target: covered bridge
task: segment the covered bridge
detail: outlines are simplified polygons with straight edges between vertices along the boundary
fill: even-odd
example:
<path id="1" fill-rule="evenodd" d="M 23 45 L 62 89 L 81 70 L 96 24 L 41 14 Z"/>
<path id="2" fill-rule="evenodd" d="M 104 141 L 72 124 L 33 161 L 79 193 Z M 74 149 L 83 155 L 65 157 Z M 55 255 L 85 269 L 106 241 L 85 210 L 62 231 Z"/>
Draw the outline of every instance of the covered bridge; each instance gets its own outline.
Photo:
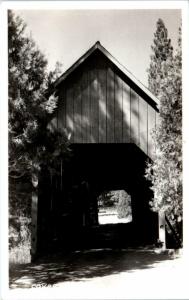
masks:
<path id="1" fill-rule="evenodd" d="M 152 193 L 144 176 L 147 159 L 153 160 L 155 149 L 151 134 L 156 125 L 158 117 L 158 100 L 153 95 L 98 42 L 80 58 L 54 83 L 58 97 L 58 106 L 49 125 L 52 129 L 58 128 L 65 133 L 71 144 L 73 155 L 71 160 L 65 168 L 64 173 L 58 178 L 49 178 L 43 174 L 43 184 L 39 185 L 39 194 L 33 202 L 33 210 L 39 212 L 33 214 L 32 253 L 48 248 L 56 242 L 62 248 L 66 245 L 88 247 L 103 246 L 100 242 L 100 227 L 98 221 L 98 203 L 97 199 L 103 191 L 124 190 L 131 196 L 132 216 L 132 224 L 119 224 L 113 227 L 103 227 L 103 233 L 113 230 L 110 235 L 116 237 L 113 243 L 121 247 L 130 245 L 135 246 L 152 244 L 157 241 L 162 227 L 160 221 L 158 227 L 158 216 L 150 210 L 149 203 Z"/>

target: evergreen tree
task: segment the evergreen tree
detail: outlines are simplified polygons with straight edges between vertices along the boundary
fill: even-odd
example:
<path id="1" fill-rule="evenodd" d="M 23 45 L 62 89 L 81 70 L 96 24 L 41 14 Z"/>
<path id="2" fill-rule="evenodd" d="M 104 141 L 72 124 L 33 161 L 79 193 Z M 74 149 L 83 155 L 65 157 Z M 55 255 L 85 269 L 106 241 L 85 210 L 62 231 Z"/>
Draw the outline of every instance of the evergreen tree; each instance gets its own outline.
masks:
<path id="1" fill-rule="evenodd" d="M 169 220 L 177 233 L 182 239 L 182 62 L 181 39 L 181 28 L 179 31 L 178 48 L 173 58 L 169 58 L 161 63 L 161 78 L 158 82 L 159 90 L 156 94 L 160 101 L 159 110 L 159 122 L 153 135 L 156 145 L 156 156 L 153 163 L 148 164 L 147 173 L 147 178 L 151 180 L 152 184 L 152 189 L 154 193 L 154 197 L 152 202 L 152 206 L 155 211 L 161 211 L 165 212 Z"/>
<path id="2" fill-rule="evenodd" d="M 26 26 L 21 18 L 17 16 L 16 17 L 12 11 L 8 11 L 8 53 L 9 75 L 9 167 L 9 182 L 10 208 L 14 208 L 18 203 L 21 194 L 23 194 L 23 190 L 18 194 L 18 186 L 24 186 L 24 183 L 27 183 L 27 196 L 29 193 L 29 187 L 31 187 L 31 178 L 32 174 L 37 174 L 41 165 L 45 165 L 49 168 L 53 169 L 58 160 L 56 158 L 67 153 L 67 142 L 64 136 L 59 131 L 53 132 L 48 128 L 47 125 L 57 104 L 57 97 L 50 92 L 53 83 L 60 71 L 56 68 L 54 72 L 47 73 L 47 61 L 36 45 L 32 38 L 25 35 L 25 30 Z M 24 207 L 23 203 L 20 205 Z"/>
<path id="3" fill-rule="evenodd" d="M 126 218 L 132 215 L 131 206 L 131 197 L 130 195 L 125 192 L 127 191 L 121 190 L 119 192 L 119 198 L 117 206 L 117 210 L 118 216 L 119 219 Z"/>
<path id="4" fill-rule="evenodd" d="M 148 70 L 148 86 L 150 91 L 156 96 L 158 96 L 160 91 L 160 83 L 162 79 L 163 74 L 162 73 L 162 66 L 168 59 L 172 61 L 173 55 L 173 48 L 171 45 L 171 41 L 168 37 L 168 32 L 163 22 L 160 18 L 157 22 L 156 27 L 156 31 L 154 35 L 154 45 L 151 46 L 153 53 L 151 56 L 151 60 L 149 69 Z"/>

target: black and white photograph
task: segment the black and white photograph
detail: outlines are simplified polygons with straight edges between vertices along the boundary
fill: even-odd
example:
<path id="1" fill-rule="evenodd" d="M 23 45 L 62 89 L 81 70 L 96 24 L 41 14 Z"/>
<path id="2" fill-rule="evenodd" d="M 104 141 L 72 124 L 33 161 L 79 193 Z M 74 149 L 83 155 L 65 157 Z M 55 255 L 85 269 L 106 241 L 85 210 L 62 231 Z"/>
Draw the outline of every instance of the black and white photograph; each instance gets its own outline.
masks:
<path id="1" fill-rule="evenodd" d="M 5 275 L 1 299 L 187 299 L 186 250 L 187 246 L 186 235 L 184 198 L 183 153 L 183 144 L 187 144 L 186 137 L 183 133 L 183 102 L 186 78 L 184 65 L 187 6 L 188 1 L 117 1 L 58 1 L 53 7 L 53 1 L 30 2 L 22 1 L 4 2 L 2 15 L 4 22 L 3 31 L 6 48 L 1 52 L 6 54 L 3 66 L 2 83 L 2 98 L 4 113 L 1 118 L 4 123 L 5 135 L 2 134 L 1 142 L 4 146 L 5 155 L 1 152 L 2 167 L 1 174 L 1 224 L 2 230 L 1 259 L 4 265 L 0 273 Z"/>

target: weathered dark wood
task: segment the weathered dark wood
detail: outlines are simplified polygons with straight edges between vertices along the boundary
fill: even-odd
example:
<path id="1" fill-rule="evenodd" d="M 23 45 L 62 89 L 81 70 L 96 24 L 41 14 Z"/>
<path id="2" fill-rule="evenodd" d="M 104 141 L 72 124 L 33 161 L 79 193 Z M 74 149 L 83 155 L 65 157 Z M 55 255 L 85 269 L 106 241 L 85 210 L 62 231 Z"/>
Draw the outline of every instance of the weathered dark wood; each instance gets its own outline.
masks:
<path id="1" fill-rule="evenodd" d="M 112 69 L 108 68 L 107 73 L 107 143 L 114 143 L 114 105 L 114 71 L 113 73 Z"/>

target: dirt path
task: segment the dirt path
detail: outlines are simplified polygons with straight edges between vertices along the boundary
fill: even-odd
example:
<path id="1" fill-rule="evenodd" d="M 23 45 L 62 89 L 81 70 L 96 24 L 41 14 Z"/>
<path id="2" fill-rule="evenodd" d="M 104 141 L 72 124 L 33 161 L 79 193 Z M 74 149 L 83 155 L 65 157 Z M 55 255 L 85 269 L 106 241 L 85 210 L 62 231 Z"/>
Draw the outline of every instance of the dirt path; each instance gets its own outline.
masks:
<path id="1" fill-rule="evenodd" d="M 16 300 L 16 293 L 20 294 L 18 299 L 22 299 L 21 294 L 23 291 L 39 295 L 44 292 L 48 291 L 47 296 L 52 297 L 63 295 L 63 299 L 112 299 L 141 298 L 142 294 L 144 298 L 181 298 L 186 280 L 182 273 L 182 267 L 181 258 L 172 259 L 169 254 L 158 254 L 153 252 L 103 249 L 103 250 L 78 251 L 68 254 L 63 257 L 59 256 L 43 258 L 34 264 L 29 264 L 10 268 L 10 284 L 11 292 Z M 181 280 L 181 287 L 177 284 Z"/>

